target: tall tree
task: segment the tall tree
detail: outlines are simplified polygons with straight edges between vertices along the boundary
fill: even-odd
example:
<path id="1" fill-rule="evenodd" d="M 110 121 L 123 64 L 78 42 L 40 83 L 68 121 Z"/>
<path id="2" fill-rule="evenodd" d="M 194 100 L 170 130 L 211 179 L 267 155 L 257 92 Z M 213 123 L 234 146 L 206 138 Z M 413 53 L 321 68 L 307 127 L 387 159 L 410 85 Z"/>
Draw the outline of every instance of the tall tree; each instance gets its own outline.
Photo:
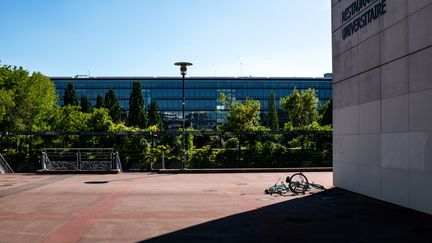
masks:
<path id="1" fill-rule="evenodd" d="M 331 99 L 328 101 L 320 107 L 319 112 L 319 113 L 321 117 L 320 124 L 323 126 L 328 125 L 332 125 L 332 119 L 333 119 L 332 115 L 333 111 L 332 104 L 333 99 Z"/>
<path id="2" fill-rule="evenodd" d="M 68 83 L 67 86 L 64 91 L 63 100 L 64 101 L 63 106 L 67 106 L 69 105 L 74 106 L 78 106 L 78 99 L 74 88 L 72 83 Z"/>
<path id="3" fill-rule="evenodd" d="M 100 95 L 97 95 L 96 103 L 95 108 L 104 108 L 105 106 L 105 104 L 104 97 Z"/>
<path id="4" fill-rule="evenodd" d="M 271 91 L 269 95 L 268 106 L 267 118 L 268 120 L 268 126 L 271 130 L 276 131 L 280 130 L 279 129 L 279 121 L 275 103 L 275 96 L 274 91 Z"/>
<path id="5" fill-rule="evenodd" d="M 133 83 L 133 85 L 129 102 L 129 112 L 127 120 L 128 120 L 128 125 L 130 126 L 134 126 L 142 128 L 145 128 L 147 125 L 147 118 L 146 113 L 144 107 L 144 99 L 142 95 L 140 82 L 137 81 Z"/>
<path id="6" fill-rule="evenodd" d="M 81 111 L 85 113 L 90 113 L 91 107 L 91 103 L 88 97 L 84 95 L 82 95 L 80 101 Z"/>
<path id="7" fill-rule="evenodd" d="M 113 122 L 118 123 L 121 121 L 121 108 L 119 102 L 115 93 L 112 89 L 108 91 L 105 96 L 105 109 L 106 107 L 109 111 L 109 114 L 111 117 L 113 121 Z"/>
<path id="8" fill-rule="evenodd" d="M 319 115 L 317 108 L 319 101 L 315 93 L 315 89 L 308 89 L 300 94 L 297 89 L 294 89 L 293 93 L 287 97 L 281 99 L 281 105 L 283 109 L 287 111 L 289 126 L 301 129 L 313 123 L 318 121 Z"/>
<path id="9" fill-rule="evenodd" d="M 163 126 L 163 123 L 161 118 L 158 104 L 156 100 L 152 100 L 149 106 L 148 116 L 149 124 L 150 126 L 155 125 L 156 125 L 160 128 L 164 127 Z"/>

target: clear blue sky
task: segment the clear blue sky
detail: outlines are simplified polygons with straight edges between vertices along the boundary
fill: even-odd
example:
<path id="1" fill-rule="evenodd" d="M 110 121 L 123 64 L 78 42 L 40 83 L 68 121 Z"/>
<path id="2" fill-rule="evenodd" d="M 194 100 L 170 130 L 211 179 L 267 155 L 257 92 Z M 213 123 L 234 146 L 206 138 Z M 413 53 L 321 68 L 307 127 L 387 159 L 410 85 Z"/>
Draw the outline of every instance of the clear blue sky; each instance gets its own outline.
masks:
<path id="1" fill-rule="evenodd" d="M 73 76 L 77 74 L 89 74 L 93 76 L 179 76 L 179 69 L 172 64 L 178 61 L 189 61 L 195 65 L 187 71 L 190 76 L 242 76 L 296 76 L 319 77 L 327 72 L 331 72 L 331 33 L 330 0 L 307 0 L 303 1 L 285 0 L 0 0 L 0 56 L 1 64 L 22 66 L 31 71 L 39 71 L 50 76 Z"/>

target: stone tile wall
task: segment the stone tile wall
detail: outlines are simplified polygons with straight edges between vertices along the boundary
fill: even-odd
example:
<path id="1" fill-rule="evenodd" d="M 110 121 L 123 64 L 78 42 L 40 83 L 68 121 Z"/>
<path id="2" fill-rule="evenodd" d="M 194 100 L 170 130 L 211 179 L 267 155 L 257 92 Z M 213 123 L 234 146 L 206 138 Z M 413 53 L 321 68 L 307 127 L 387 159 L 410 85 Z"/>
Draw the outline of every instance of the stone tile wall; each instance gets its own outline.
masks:
<path id="1" fill-rule="evenodd" d="M 432 0 L 386 0 L 386 13 L 366 26 L 345 39 L 342 38 L 342 28 L 353 19 L 342 24 L 342 11 L 356 0 L 332 0 L 332 18 L 334 101 L 334 145 L 334 182 L 336 186 L 410 208 L 432 214 L 432 40 Z M 376 0 L 371 6 L 384 0 Z"/>

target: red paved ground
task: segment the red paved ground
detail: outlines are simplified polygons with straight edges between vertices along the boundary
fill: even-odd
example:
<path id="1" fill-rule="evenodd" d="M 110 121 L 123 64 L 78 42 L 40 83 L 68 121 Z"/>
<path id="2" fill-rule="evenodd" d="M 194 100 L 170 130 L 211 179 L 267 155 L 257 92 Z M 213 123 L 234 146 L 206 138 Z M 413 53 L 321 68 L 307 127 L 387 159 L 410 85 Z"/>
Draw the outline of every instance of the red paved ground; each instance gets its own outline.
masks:
<path id="1" fill-rule="evenodd" d="M 278 178 L 285 178 L 289 173 L 222 174 L 164 174 L 127 173 L 118 175 L 58 175 L 54 176 L 44 175 L 0 175 L 0 194 L 4 194 L 0 201 L 0 242 L 131 242 L 143 240 L 195 225 L 295 198 L 293 195 L 284 197 L 264 195 L 263 190 L 275 183 Z M 328 187 L 332 185 L 332 173 L 306 173 L 309 178 Z M 91 184 L 85 182 L 102 182 L 107 181 L 109 183 Z M 42 183 L 36 188 L 30 188 L 37 182 Z M 43 180 L 52 179 L 44 185 Z"/>
<path id="2" fill-rule="evenodd" d="M 0 175 L 0 242 L 213 242 L 285 242 L 289 241 L 304 242 L 396 242 L 400 241 L 432 242 L 431 232 L 432 228 L 431 216 L 422 214 L 337 189 L 298 196 L 270 196 L 263 193 L 264 189 L 272 185 L 279 178 L 284 178 L 291 173 L 198 174 L 162 174 L 126 173 L 117 175 Z M 310 181 L 332 187 L 332 173 L 328 172 L 306 173 Z"/>

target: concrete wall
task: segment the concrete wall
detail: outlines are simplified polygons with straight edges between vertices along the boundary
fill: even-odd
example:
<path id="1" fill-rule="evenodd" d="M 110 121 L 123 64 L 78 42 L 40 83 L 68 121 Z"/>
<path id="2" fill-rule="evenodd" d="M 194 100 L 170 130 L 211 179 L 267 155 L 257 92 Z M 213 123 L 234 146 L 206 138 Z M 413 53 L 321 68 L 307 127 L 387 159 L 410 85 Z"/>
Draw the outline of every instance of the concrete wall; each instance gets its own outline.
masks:
<path id="1" fill-rule="evenodd" d="M 386 0 L 386 13 L 346 39 L 342 39 L 342 11 L 356 0 L 332 0 L 333 77 L 334 83 L 333 95 L 334 99 L 334 180 L 335 186 L 427 213 L 432 214 L 432 0 Z"/>

